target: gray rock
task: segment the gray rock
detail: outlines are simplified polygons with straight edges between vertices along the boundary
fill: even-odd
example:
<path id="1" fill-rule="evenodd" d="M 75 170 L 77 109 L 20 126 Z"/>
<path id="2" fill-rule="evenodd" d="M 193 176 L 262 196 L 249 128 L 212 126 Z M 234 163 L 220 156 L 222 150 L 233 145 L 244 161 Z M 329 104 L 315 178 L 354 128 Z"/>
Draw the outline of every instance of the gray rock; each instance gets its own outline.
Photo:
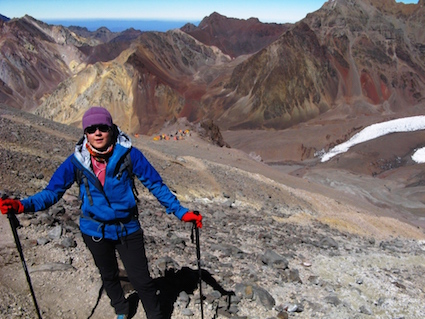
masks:
<path id="1" fill-rule="evenodd" d="M 315 285 L 319 285 L 320 281 L 318 276 L 314 275 L 310 275 L 312 276 L 309 276 L 308 280 L 311 284 Z"/>
<path id="2" fill-rule="evenodd" d="M 289 314 L 285 311 L 281 311 L 277 314 L 277 318 L 280 319 L 287 319 L 289 318 Z"/>
<path id="3" fill-rule="evenodd" d="M 370 315 L 370 316 L 374 314 L 372 312 L 368 307 L 364 306 L 361 306 L 359 310 L 360 312 L 360 313 L 368 315 Z"/>
<path id="4" fill-rule="evenodd" d="M 237 258 L 241 258 L 241 257 L 243 253 L 240 249 L 232 245 L 226 244 L 215 244 L 211 245 L 211 247 L 212 250 L 216 250 L 222 252 L 224 258 L 225 257 L 230 257 Z"/>
<path id="5" fill-rule="evenodd" d="M 190 301 L 189 295 L 184 291 L 181 291 L 179 294 L 178 299 L 179 303 L 183 305 L 184 309 L 185 308 L 189 305 Z"/>
<path id="6" fill-rule="evenodd" d="M 338 249 L 338 244 L 333 238 L 329 237 L 324 237 L 319 243 L 319 247 L 323 248 L 324 249 L 330 249 L 328 248 Z"/>
<path id="7" fill-rule="evenodd" d="M 183 308 L 181 312 L 183 316 L 194 316 L 194 315 L 193 311 L 187 308 L 184 309 Z"/>
<path id="8" fill-rule="evenodd" d="M 51 241 L 47 238 L 43 237 L 42 238 L 38 238 L 37 240 L 37 244 L 42 246 L 43 245 L 44 245 L 50 242 Z"/>
<path id="9" fill-rule="evenodd" d="M 54 218 L 47 213 L 45 212 L 43 212 L 39 214 L 35 214 L 33 215 L 37 218 L 33 218 L 31 223 L 34 225 L 43 224 L 43 225 L 52 226 L 54 222 Z"/>
<path id="10" fill-rule="evenodd" d="M 282 256 L 271 250 L 267 250 L 264 255 L 261 256 L 261 260 L 264 264 L 272 266 L 276 267 L 274 268 L 284 269 L 288 268 L 289 263 L 287 259 L 286 259 Z"/>
<path id="11" fill-rule="evenodd" d="M 65 238 L 61 241 L 61 245 L 66 248 L 73 248 L 77 246 L 77 245 L 76 241 L 72 238 L 71 237 L 67 237 Z"/>
<path id="12" fill-rule="evenodd" d="M 66 211 L 64 207 L 63 206 L 59 206 L 57 207 L 53 207 L 49 209 L 49 214 L 54 217 L 60 216 L 65 214 Z"/>
<path id="13" fill-rule="evenodd" d="M 62 233 L 62 227 L 61 225 L 57 225 L 57 226 L 50 230 L 48 234 L 48 237 L 53 240 L 56 240 L 60 238 Z"/>
<path id="14" fill-rule="evenodd" d="M 254 289 L 252 285 L 240 283 L 236 285 L 235 290 L 236 296 L 241 298 L 244 299 L 253 299 L 254 297 Z"/>
<path id="15" fill-rule="evenodd" d="M 170 257 L 168 256 L 160 258 L 155 262 L 156 269 L 160 272 L 159 273 L 160 275 L 165 276 L 167 270 L 169 269 L 173 269 L 175 270 L 179 268 L 178 264 Z"/>
<path id="16" fill-rule="evenodd" d="M 299 272 L 297 269 L 285 269 L 284 273 L 287 281 L 289 282 L 293 282 L 302 283 L 302 281 L 300 277 Z"/>
<path id="17" fill-rule="evenodd" d="M 337 306 L 342 303 L 341 302 L 339 298 L 335 295 L 328 295 L 330 296 L 326 296 L 324 299 L 325 302 L 335 306 Z"/>
<path id="18" fill-rule="evenodd" d="M 260 287 L 254 287 L 254 299 L 260 302 L 260 304 L 269 310 L 273 309 L 276 303 L 275 300 L 269 292 L 264 289 Z"/>
<path id="19" fill-rule="evenodd" d="M 213 291 L 208 295 L 214 300 L 219 299 L 221 297 L 221 293 L 219 291 L 215 290 Z"/>

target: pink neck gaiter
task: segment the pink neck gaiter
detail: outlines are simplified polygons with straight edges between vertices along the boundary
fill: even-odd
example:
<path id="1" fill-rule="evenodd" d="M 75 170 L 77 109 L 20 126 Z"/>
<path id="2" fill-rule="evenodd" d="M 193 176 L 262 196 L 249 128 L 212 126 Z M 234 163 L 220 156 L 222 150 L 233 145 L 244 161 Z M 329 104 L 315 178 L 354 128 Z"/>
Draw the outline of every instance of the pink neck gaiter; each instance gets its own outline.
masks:
<path id="1" fill-rule="evenodd" d="M 92 155 L 91 158 L 91 159 L 93 170 L 96 176 L 99 180 L 101 182 L 102 186 L 104 186 L 106 170 L 107 161 L 101 162 L 97 161 Z"/>

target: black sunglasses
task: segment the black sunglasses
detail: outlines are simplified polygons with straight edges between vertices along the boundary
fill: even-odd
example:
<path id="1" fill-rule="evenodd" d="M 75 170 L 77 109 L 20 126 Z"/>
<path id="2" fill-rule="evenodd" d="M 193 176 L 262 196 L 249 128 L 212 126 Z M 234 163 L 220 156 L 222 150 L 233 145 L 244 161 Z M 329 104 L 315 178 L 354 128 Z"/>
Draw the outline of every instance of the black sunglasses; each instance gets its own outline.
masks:
<path id="1" fill-rule="evenodd" d="M 98 129 L 101 132 L 105 133 L 109 131 L 110 131 L 111 128 L 107 125 L 102 124 L 100 125 L 94 125 L 86 128 L 85 131 L 86 133 L 91 134 L 95 133 Z"/>

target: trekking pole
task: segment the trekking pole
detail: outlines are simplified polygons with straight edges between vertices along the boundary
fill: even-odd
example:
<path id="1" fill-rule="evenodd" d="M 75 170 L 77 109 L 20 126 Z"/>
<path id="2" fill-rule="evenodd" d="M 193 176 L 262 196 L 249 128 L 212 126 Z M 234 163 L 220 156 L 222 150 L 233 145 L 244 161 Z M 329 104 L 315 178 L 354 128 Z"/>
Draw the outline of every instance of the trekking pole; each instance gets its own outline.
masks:
<path id="1" fill-rule="evenodd" d="M 198 282 L 199 286 L 200 300 L 201 318 L 204 319 L 203 306 L 202 282 L 202 273 L 201 264 L 200 247 L 199 232 L 199 228 L 196 227 L 196 222 L 193 222 L 192 231 L 192 243 L 193 241 L 193 230 L 195 230 L 196 246 L 197 263 L 198 267 Z M 198 211 L 194 211 L 194 212 L 197 216 L 199 213 Z"/>
<path id="2" fill-rule="evenodd" d="M 30 276 L 27 267 L 24 257 L 22 247 L 18 236 L 17 229 L 17 228 L 22 227 L 21 226 L 18 219 L 14 213 L 8 212 L 7 216 L 9 220 L 12 231 L 17 249 L 19 253 L 23 268 L 24 268 L 25 273 L 32 297 L 36 310 L 39 319 L 43 318 L 41 316 L 41 315 L 36 299 L 34 291 L 32 285 Z"/>

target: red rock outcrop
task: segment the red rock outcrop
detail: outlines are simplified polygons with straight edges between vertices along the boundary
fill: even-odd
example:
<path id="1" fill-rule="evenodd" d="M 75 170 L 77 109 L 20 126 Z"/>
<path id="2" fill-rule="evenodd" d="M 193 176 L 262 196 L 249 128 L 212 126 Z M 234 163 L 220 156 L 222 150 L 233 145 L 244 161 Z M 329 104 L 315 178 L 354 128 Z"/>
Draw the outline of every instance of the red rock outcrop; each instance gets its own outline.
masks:
<path id="1" fill-rule="evenodd" d="M 276 41 L 236 67 L 226 88 L 229 90 L 224 105 L 229 105 L 225 113 L 218 115 L 217 122 L 221 127 L 232 129 L 265 128 L 283 129 L 314 118 L 326 111 L 337 109 L 341 106 L 351 105 L 350 114 L 380 113 L 384 110 L 393 112 L 413 106 L 424 100 L 425 83 L 424 42 L 418 34 L 425 12 L 425 8 L 419 4 L 407 6 L 390 1 L 393 9 L 380 10 L 380 6 L 375 6 L 375 1 L 354 1 L 337 0 L 327 2 L 321 9 L 309 15 L 284 34 Z M 240 113 L 246 114 L 241 118 Z M 361 106 L 358 110 L 355 105 Z"/>
<path id="2" fill-rule="evenodd" d="M 197 27 L 192 24 L 188 24 L 180 29 L 201 42 L 210 46 L 215 46 L 232 57 L 236 57 L 242 55 L 255 53 L 275 41 L 281 35 L 290 28 L 290 24 L 262 23 L 256 18 L 251 18 L 247 20 L 238 19 L 225 17 L 214 11 L 210 16 L 204 18 Z"/>

